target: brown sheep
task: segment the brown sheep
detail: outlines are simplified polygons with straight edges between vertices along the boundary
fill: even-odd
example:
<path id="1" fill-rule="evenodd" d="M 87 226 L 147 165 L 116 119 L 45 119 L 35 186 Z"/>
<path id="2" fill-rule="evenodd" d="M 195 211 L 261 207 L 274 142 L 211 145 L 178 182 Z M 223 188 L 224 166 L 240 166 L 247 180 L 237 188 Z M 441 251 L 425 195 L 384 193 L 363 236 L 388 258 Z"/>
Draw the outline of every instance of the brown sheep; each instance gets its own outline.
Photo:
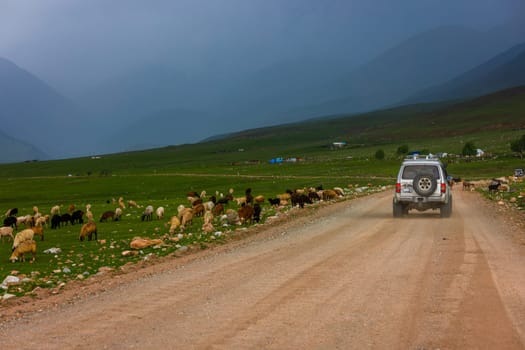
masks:
<path id="1" fill-rule="evenodd" d="M 193 207 L 194 216 L 195 216 L 199 217 L 203 215 L 205 211 L 205 208 L 203 204 L 202 203 L 197 205 Z"/>
<path id="2" fill-rule="evenodd" d="M 36 242 L 33 240 L 26 240 L 18 245 L 12 252 L 12 254 L 9 260 L 12 262 L 18 261 L 16 260 L 20 259 L 21 261 L 25 261 L 25 254 L 27 253 L 31 253 L 32 255 L 32 261 L 34 261 L 36 256 Z"/>
<path id="3" fill-rule="evenodd" d="M 86 236 L 90 242 L 92 239 L 93 233 L 96 241 L 98 239 L 97 232 L 97 228 L 95 223 L 93 222 L 88 222 L 81 227 L 79 238 L 80 241 L 83 241 Z"/>
<path id="4" fill-rule="evenodd" d="M 254 209 L 251 205 L 247 204 L 243 204 L 241 208 L 237 212 L 241 223 L 252 223 L 253 219 Z"/>
<path id="5" fill-rule="evenodd" d="M 173 215 L 168 223 L 170 225 L 169 232 L 170 234 L 174 234 L 176 229 L 179 227 L 180 227 L 181 223 L 178 217 Z"/>
<path id="6" fill-rule="evenodd" d="M 41 236 L 41 241 L 45 240 L 44 239 L 44 230 L 42 226 L 34 226 L 30 229 L 32 229 L 34 233 L 34 235 L 38 235 Z"/>
<path id="7" fill-rule="evenodd" d="M 113 221 L 114 220 L 115 214 L 115 212 L 110 210 L 103 213 L 99 221 L 102 222 L 107 222 L 107 221 L 110 217 Z"/>
<path id="8" fill-rule="evenodd" d="M 337 197 L 337 193 L 333 190 L 324 190 L 322 194 L 322 199 L 326 201 L 327 200 L 331 200 L 336 198 Z"/>

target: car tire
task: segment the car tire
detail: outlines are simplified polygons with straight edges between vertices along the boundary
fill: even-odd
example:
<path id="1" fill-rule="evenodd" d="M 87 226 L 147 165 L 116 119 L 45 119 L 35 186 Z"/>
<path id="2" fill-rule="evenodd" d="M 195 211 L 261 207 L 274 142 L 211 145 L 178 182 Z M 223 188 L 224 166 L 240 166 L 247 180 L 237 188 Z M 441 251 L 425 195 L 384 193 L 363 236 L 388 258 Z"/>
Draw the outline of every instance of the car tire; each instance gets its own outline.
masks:
<path id="1" fill-rule="evenodd" d="M 450 197 L 448 202 L 440 208 L 440 216 L 443 218 L 447 218 L 451 216 L 452 212 L 452 197 Z"/>
<path id="2" fill-rule="evenodd" d="M 429 174 L 419 174 L 414 177 L 413 182 L 413 188 L 416 193 L 422 196 L 430 196 L 436 190 L 437 186 L 437 182 L 433 175 Z"/>
<path id="3" fill-rule="evenodd" d="M 393 217 L 397 218 L 402 217 L 404 212 L 404 208 L 402 204 L 400 203 L 395 203 L 394 201 L 393 206 Z"/>

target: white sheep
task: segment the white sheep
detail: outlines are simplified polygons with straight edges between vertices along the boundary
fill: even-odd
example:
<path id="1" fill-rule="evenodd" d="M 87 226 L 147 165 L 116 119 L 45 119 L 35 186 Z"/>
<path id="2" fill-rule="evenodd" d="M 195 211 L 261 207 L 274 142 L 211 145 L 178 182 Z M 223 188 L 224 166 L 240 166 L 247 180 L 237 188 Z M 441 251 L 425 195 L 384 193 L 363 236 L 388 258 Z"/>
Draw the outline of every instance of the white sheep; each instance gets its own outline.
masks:
<path id="1" fill-rule="evenodd" d="M 56 205 L 51 208 L 50 213 L 52 215 L 56 215 L 60 214 L 60 206 L 58 205 Z"/>
<path id="2" fill-rule="evenodd" d="M 11 237 L 11 240 L 14 241 L 13 232 L 13 228 L 11 227 L 0 227 L 0 235 L 2 243 L 3 243 L 4 239 L 4 237 Z"/>
<path id="3" fill-rule="evenodd" d="M 114 222 L 115 221 L 119 221 L 121 219 L 122 213 L 122 209 L 119 207 L 118 206 L 115 210 Z"/>
<path id="4" fill-rule="evenodd" d="M 165 210 L 163 209 L 165 208 L 161 206 L 156 209 L 156 215 L 158 220 L 162 220 L 164 216 Z"/>
<path id="5" fill-rule="evenodd" d="M 31 229 L 25 229 L 17 233 L 14 239 L 12 248 L 13 250 L 21 243 L 28 240 L 32 240 L 34 236 L 34 231 Z"/>
<path id="6" fill-rule="evenodd" d="M 154 210 L 153 206 L 149 205 L 145 208 L 145 209 L 142 215 L 141 214 L 141 219 L 142 221 L 146 220 L 149 221 L 152 219 L 152 215 L 154 211 Z"/>

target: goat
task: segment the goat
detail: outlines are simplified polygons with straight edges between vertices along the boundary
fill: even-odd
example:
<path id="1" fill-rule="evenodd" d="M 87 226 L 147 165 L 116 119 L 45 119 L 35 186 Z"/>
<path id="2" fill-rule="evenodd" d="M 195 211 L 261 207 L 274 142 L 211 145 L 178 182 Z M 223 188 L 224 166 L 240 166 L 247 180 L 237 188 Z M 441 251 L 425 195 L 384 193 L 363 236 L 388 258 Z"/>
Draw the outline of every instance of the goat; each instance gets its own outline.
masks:
<path id="1" fill-rule="evenodd" d="M 107 222 L 110 217 L 114 222 L 115 212 L 110 210 L 109 211 L 105 211 L 101 216 L 99 220 L 99 222 Z"/>
<path id="2" fill-rule="evenodd" d="M 18 228 L 17 223 L 17 218 L 13 216 L 9 216 L 3 220 L 3 226 L 8 227 L 13 227 L 16 229 Z"/>
<path id="3" fill-rule="evenodd" d="M 80 231 L 79 240 L 83 241 L 86 236 L 90 242 L 92 239 L 93 233 L 95 237 L 95 240 L 97 240 L 97 228 L 95 223 L 90 221 L 82 226 Z"/>
<path id="4" fill-rule="evenodd" d="M 14 249 L 13 250 L 11 256 L 9 260 L 12 262 L 18 261 L 19 257 L 21 261 L 25 261 L 25 256 L 23 256 L 27 253 L 31 253 L 32 255 L 32 261 L 34 261 L 36 256 L 36 243 L 35 241 L 31 239 L 32 240 L 27 240 L 21 243 Z"/>
<path id="5" fill-rule="evenodd" d="M 498 190 L 501 185 L 501 182 L 497 180 L 495 180 L 491 182 L 488 187 L 489 192 L 494 192 Z"/>
<path id="6" fill-rule="evenodd" d="M 251 205 L 244 203 L 243 203 L 241 207 L 237 212 L 241 223 L 252 223 L 253 221 L 254 209 Z"/>

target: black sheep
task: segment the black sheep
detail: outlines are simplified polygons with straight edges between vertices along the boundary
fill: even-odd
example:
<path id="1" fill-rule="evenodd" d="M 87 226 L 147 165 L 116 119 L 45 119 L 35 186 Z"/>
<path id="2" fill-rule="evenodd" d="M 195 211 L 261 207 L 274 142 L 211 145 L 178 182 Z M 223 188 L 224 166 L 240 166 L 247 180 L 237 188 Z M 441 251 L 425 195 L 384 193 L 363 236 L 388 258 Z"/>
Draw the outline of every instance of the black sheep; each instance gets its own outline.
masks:
<path id="1" fill-rule="evenodd" d="M 8 217 L 4 219 L 3 226 L 8 227 L 14 227 L 16 230 L 17 228 L 17 218 L 13 216 L 8 216 Z"/>
<path id="2" fill-rule="evenodd" d="M 12 216 L 16 216 L 18 213 L 18 208 L 12 208 L 8 210 L 5 215 L 7 217 Z"/>
<path id="3" fill-rule="evenodd" d="M 499 181 L 493 181 L 488 187 L 489 192 L 494 192 L 498 190 L 501 185 L 501 182 Z"/>
<path id="4" fill-rule="evenodd" d="M 61 223 L 61 219 L 60 215 L 56 214 L 54 214 L 51 219 L 51 229 L 56 229 L 60 228 Z"/>
<path id="5" fill-rule="evenodd" d="M 255 203 L 253 209 L 254 209 L 253 218 L 253 222 L 254 220 L 257 224 L 260 221 L 261 207 L 258 203 Z"/>
<path id="6" fill-rule="evenodd" d="M 84 212 L 81 210 L 75 210 L 71 215 L 71 220 L 72 224 L 79 223 L 79 224 L 83 224 L 83 218 Z"/>
<path id="7" fill-rule="evenodd" d="M 268 198 L 269 203 L 273 206 L 278 206 L 280 203 L 280 199 L 278 198 Z"/>
<path id="8" fill-rule="evenodd" d="M 71 215 L 67 213 L 63 214 L 62 214 L 60 218 L 61 223 L 65 223 L 66 226 L 69 222 L 70 223 L 73 225 L 73 223 Z"/>

